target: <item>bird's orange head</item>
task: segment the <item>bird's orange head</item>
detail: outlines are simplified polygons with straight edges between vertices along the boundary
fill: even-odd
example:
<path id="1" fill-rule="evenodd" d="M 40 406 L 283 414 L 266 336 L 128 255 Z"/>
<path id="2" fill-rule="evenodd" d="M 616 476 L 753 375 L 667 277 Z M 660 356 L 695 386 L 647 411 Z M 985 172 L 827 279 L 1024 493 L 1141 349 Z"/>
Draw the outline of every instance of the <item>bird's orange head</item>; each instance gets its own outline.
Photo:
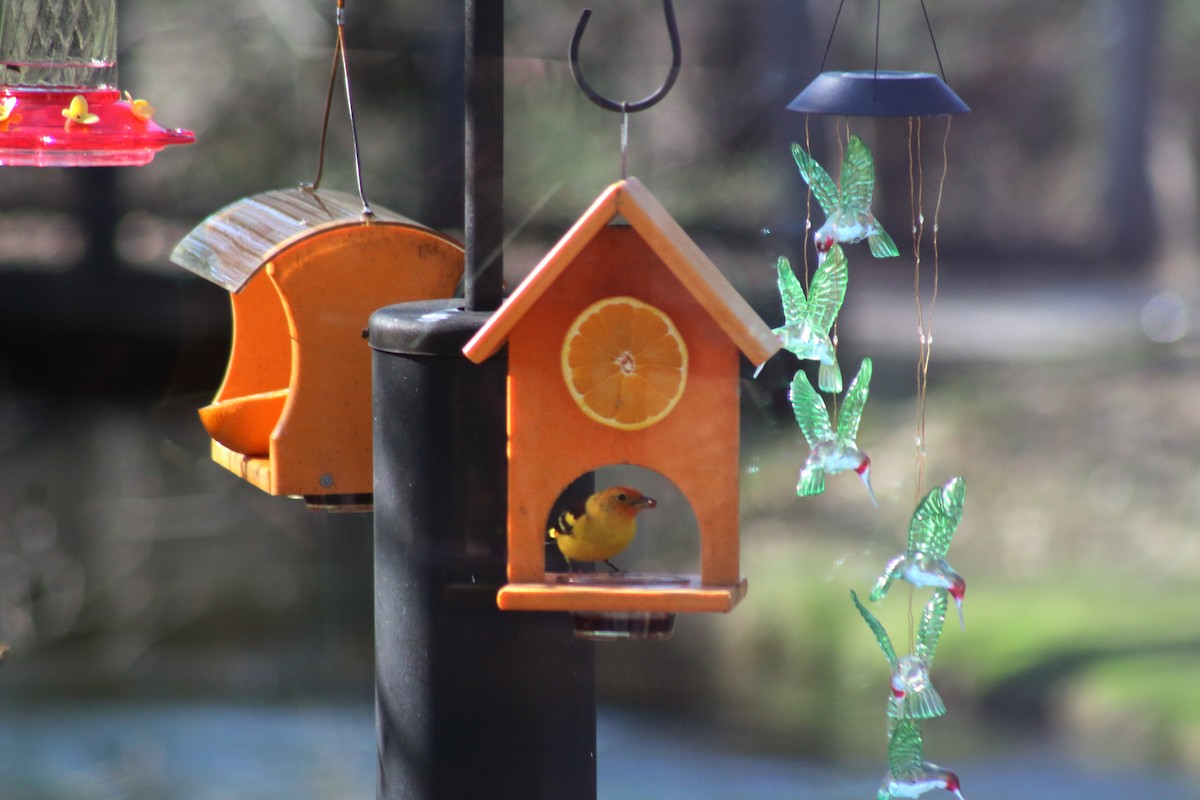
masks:
<path id="1" fill-rule="evenodd" d="M 634 518 L 641 510 L 654 508 L 657 504 L 654 498 L 646 496 L 636 489 L 618 486 L 606 489 L 597 493 L 596 498 L 598 505 L 609 513 L 624 514 Z"/>

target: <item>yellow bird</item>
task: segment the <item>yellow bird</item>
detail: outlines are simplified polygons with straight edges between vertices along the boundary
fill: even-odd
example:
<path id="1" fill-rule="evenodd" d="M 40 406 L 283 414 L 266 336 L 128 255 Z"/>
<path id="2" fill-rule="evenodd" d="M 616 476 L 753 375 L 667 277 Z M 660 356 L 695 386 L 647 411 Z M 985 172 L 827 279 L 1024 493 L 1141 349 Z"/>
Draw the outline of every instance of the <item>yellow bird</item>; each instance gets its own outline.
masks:
<path id="1" fill-rule="evenodd" d="M 591 495 L 587 500 L 582 511 L 564 511 L 559 517 L 556 525 L 549 530 L 549 535 L 556 543 L 571 569 L 573 562 L 591 562 L 602 561 L 615 573 L 621 572 L 609 559 L 626 549 L 636 534 L 636 517 L 640 511 L 656 507 L 656 501 L 629 487 L 612 487 Z"/>

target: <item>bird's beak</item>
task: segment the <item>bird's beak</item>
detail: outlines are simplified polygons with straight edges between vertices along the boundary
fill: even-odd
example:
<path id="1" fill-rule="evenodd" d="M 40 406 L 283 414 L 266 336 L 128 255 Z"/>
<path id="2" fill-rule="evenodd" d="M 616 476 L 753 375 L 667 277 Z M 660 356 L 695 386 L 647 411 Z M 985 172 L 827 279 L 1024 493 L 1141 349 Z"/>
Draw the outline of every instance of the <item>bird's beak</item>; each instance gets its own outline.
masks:
<path id="1" fill-rule="evenodd" d="M 877 507 L 877 503 L 870 479 L 870 471 L 869 468 L 860 473 L 860 476 L 869 494 L 869 496 L 873 506 Z"/>
<path id="2" fill-rule="evenodd" d="M 965 630 L 965 621 L 963 609 L 963 601 L 961 597 L 954 597 L 960 621 L 960 628 Z"/>
<path id="3" fill-rule="evenodd" d="M 647 496 L 643 496 L 632 504 L 636 507 L 641 508 L 651 509 L 656 507 L 657 503 L 655 499 Z"/>

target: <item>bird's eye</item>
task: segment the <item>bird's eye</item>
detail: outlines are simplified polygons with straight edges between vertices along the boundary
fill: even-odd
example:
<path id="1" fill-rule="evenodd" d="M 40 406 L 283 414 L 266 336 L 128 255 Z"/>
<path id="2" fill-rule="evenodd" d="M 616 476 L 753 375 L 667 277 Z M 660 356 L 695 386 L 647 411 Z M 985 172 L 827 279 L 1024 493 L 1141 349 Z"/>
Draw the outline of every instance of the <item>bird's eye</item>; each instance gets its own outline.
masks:
<path id="1" fill-rule="evenodd" d="M 625 502 L 628 498 L 625 493 L 622 492 L 617 494 L 617 500 L 620 502 Z"/>

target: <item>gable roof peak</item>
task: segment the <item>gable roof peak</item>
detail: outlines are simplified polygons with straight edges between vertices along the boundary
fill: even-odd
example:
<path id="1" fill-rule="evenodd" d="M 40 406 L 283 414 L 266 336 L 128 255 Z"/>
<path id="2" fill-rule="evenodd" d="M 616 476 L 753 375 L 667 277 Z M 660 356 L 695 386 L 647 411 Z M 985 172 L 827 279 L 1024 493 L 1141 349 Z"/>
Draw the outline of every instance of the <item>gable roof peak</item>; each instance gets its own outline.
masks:
<path id="1" fill-rule="evenodd" d="M 463 349 L 465 356 L 477 363 L 484 361 L 500 348 L 518 321 L 601 230 L 619 216 L 629 224 L 705 309 L 751 363 L 763 363 L 781 347 L 778 338 L 727 280 L 720 271 L 638 179 L 629 177 L 609 186 L 556 244 Z"/>

